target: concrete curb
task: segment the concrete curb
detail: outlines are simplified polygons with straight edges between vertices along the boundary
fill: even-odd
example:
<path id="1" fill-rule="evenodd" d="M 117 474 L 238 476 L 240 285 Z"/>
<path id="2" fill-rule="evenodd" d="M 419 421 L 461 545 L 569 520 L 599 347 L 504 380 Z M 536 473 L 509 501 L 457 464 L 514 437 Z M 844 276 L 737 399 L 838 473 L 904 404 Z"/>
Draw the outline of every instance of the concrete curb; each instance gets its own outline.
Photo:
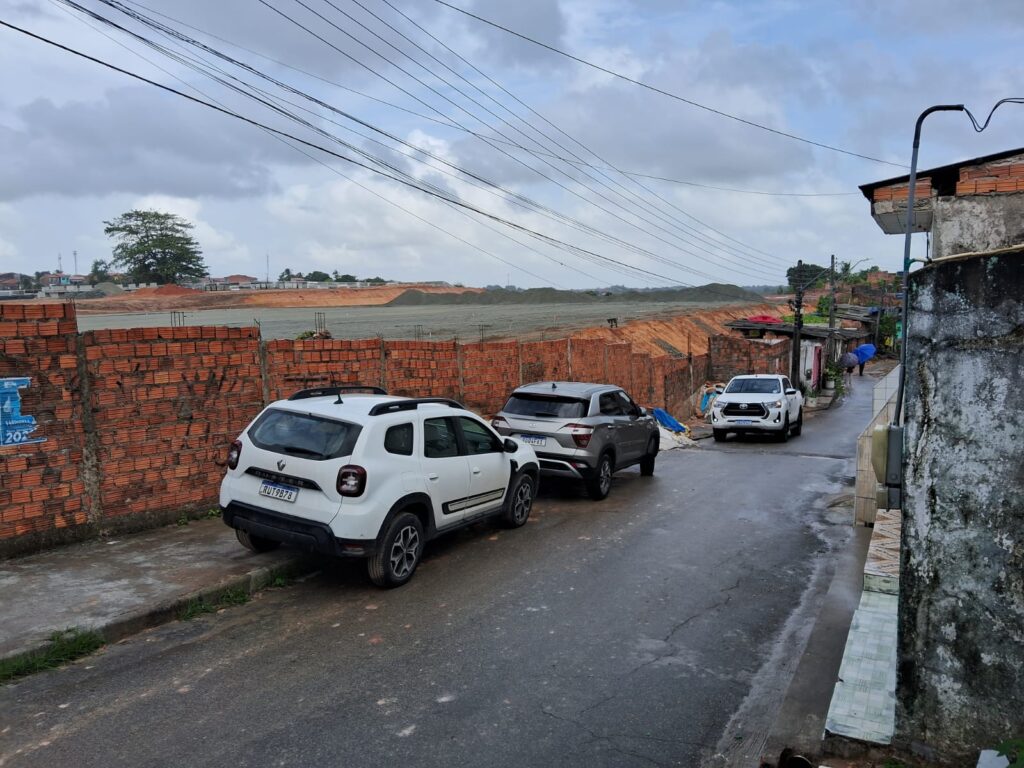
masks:
<path id="1" fill-rule="evenodd" d="M 98 632 L 108 645 L 149 628 L 177 620 L 181 612 L 193 601 L 215 603 L 226 594 L 242 588 L 249 596 L 268 587 L 279 577 L 298 577 L 318 570 L 319 562 L 305 553 L 296 553 L 291 558 L 272 565 L 258 567 L 243 574 L 226 578 L 213 585 L 130 611 L 105 623 L 81 626 L 75 628 Z M 16 660 L 43 652 L 49 647 L 49 640 L 40 640 L 37 644 L 0 656 L 0 661 Z M 63 630 L 69 627 L 54 627 L 51 631 Z"/>

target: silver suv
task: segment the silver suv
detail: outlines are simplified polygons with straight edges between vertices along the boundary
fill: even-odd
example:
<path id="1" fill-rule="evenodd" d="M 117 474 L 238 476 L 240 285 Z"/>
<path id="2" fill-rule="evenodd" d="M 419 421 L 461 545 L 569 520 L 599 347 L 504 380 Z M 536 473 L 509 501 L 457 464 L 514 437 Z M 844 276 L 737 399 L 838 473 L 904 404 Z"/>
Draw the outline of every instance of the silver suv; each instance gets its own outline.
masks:
<path id="1" fill-rule="evenodd" d="M 540 471 L 543 476 L 583 479 L 589 496 L 597 501 L 609 494 L 613 472 L 639 463 L 642 476 L 653 475 L 660 438 L 657 422 L 619 387 L 613 385 L 572 382 L 545 382 L 526 385 L 515 389 L 504 406 L 491 422 L 496 431 L 533 447 L 540 462 Z"/>

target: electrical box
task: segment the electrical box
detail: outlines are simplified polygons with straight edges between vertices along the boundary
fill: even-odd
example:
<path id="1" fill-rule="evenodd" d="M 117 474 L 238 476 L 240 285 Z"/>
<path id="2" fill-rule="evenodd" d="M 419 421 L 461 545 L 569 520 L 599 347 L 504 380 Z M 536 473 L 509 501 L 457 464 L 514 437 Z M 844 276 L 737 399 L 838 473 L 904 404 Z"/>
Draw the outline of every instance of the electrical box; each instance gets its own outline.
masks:
<path id="1" fill-rule="evenodd" d="M 872 437 L 872 464 L 878 483 L 884 486 L 876 492 L 878 508 L 893 509 L 901 508 L 903 441 L 904 428 L 900 426 L 885 425 L 876 427 Z"/>

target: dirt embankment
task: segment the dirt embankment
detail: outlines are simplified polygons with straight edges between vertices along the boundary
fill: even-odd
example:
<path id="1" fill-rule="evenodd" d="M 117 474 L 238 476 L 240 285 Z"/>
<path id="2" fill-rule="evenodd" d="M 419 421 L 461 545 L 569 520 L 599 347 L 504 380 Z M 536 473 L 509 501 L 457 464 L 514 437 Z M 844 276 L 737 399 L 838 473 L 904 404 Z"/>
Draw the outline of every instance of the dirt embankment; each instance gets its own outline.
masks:
<path id="1" fill-rule="evenodd" d="M 175 286 L 164 286 L 154 289 L 142 289 L 134 293 L 127 293 L 100 299 L 80 300 L 77 304 L 78 313 L 83 315 L 142 312 L 166 312 L 178 310 L 227 309 L 247 307 L 263 307 L 268 308 L 370 306 L 389 304 L 408 290 L 414 289 L 425 294 L 444 293 L 476 293 L 483 289 L 414 285 L 376 287 L 298 290 L 234 291 L 196 291 Z"/>
<path id="2" fill-rule="evenodd" d="M 634 320 L 617 328 L 599 327 L 588 328 L 572 334 L 572 338 L 601 339 L 611 342 L 630 342 L 636 350 L 653 355 L 704 354 L 708 351 L 708 337 L 731 332 L 723 323 L 756 315 L 779 315 L 780 305 L 765 303 L 749 303 L 712 309 L 706 308 L 689 311 L 684 310 L 667 317 L 647 320 Z"/>

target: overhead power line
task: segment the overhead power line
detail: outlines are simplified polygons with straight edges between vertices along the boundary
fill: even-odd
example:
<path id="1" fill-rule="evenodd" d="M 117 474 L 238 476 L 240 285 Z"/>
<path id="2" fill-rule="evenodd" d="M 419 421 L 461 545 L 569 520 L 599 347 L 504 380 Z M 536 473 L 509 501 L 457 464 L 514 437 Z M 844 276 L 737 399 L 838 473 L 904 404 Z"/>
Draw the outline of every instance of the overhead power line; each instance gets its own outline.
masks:
<path id="1" fill-rule="evenodd" d="M 279 129 L 269 126 L 254 119 L 163 84 L 141 75 L 0 19 L 0 25 L 66 52 L 220 113 L 234 118 L 260 129 L 331 156 L 436 198 L 447 201 L 544 242 L 567 246 L 578 252 L 587 254 L 603 261 L 630 269 L 637 273 L 663 280 L 670 285 L 680 285 L 688 287 L 700 287 L 689 283 L 685 283 L 655 272 L 621 262 L 544 234 L 482 210 L 462 201 L 449 199 L 413 183 L 391 175 L 364 163 Z M 727 295 L 728 300 L 736 300 L 735 295 Z M 722 292 L 709 289 L 713 294 Z"/>
<path id="2" fill-rule="evenodd" d="M 471 12 L 443 0 L 433 0 L 437 3 L 511 35 L 614 77 L 667 97 L 722 117 L 774 134 L 820 148 L 869 161 L 901 168 L 907 167 L 901 164 L 870 156 L 848 150 L 777 129 L 728 113 L 635 79 L 574 55 L 549 44 L 542 42 Z"/>

